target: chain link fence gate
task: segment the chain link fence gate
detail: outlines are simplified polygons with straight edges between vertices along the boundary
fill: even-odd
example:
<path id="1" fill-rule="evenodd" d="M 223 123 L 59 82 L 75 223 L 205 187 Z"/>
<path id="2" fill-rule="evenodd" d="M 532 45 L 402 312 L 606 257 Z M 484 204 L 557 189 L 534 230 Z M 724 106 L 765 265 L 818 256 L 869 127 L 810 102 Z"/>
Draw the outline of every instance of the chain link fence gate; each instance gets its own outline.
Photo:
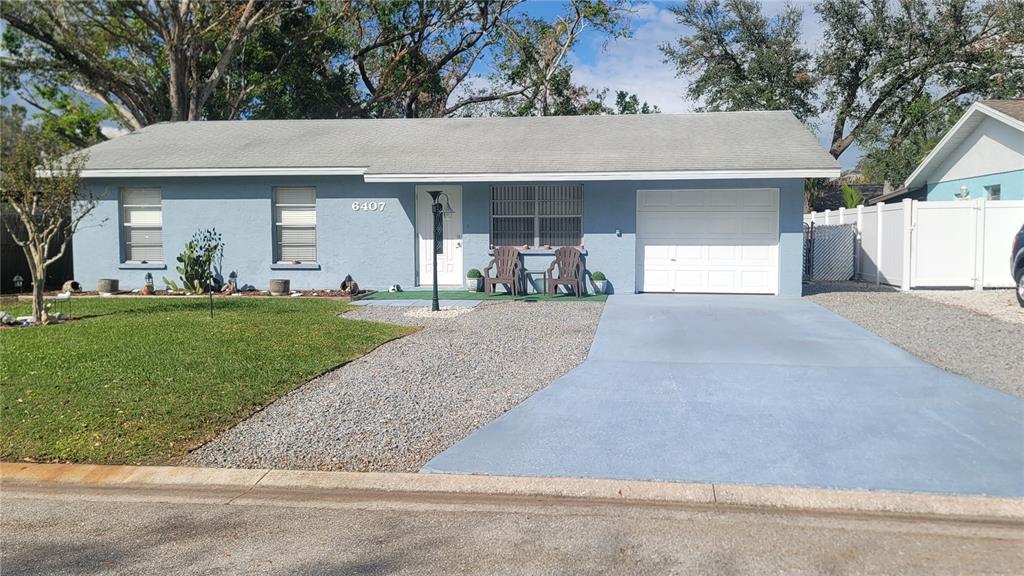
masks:
<path id="1" fill-rule="evenodd" d="M 856 259 L 857 233 L 854 225 L 818 225 L 804 223 L 804 257 L 803 276 L 805 281 L 844 281 L 852 279 L 856 273 Z"/>

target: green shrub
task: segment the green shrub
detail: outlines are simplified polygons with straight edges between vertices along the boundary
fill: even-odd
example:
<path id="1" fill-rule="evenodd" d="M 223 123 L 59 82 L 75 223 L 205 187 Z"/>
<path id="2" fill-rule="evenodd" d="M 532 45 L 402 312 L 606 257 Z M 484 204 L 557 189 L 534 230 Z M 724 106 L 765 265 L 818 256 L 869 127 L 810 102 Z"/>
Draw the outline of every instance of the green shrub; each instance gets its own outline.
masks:
<path id="1" fill-rule="evenodd" d="M 602 273 L 604 272 L 596 271 L 598 272 L 593 272 L 591 276 L 593 281 L 606 281 L 606 276 Z"/>
<path id="2" fill-rule="evenodd" d="M 475 268 L 471 268 L 467 273 L 467 278 L 474 279 L 481 278 L 482 274 L 480 270 Z"/>
<path id="3" fill-rule="evenodd" d="M 213 281 L 215 291 L 220 289 L 219 283 L 215 278 L 215 269 L 223 255 L 223 247 L 222 236 L 214 229 L 198 230 L 186 245 L 183 251 L 176 259 L 180 264 L 176 268 L 182 283 L 181 287 L 175 282 L 164 276 L 163 280 L 170 289 L 177 291 L 182 289 L 196 293 L 203 293 Z"/>

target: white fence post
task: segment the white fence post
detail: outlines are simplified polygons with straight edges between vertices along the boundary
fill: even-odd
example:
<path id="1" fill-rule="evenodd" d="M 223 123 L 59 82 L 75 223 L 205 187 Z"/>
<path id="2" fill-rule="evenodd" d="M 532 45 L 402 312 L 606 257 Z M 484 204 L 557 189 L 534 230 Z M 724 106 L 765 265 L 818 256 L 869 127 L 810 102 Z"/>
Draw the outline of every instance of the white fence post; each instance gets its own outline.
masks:
<path id="1" fill-rule="evenodd" d="M 913 217 L 913 208 L 911 199 L 905 199 L 902 201 L 903 221 L 903 245 L 901 281 L 900 289 L 903 291 L 909 291 L 911 287 L 911 267 L 912 245 L 912 233 L 914 224 Z"/>
<path id="2" fill-rule="evenodd" d="M 876 205 L 876 210 L 875 214 L 877 231 L 876 266 L 876 273 L 875 284 L 878 285 L 881 283 L 883 251 L 883 221 L 882 214 L 885 203 L 879 201 Z"/>
<path id="3" fill-rule="evenodd" d="M 862 243 L 863 225 L 863 215 L 864 205 L 860 203 L 857 208 L 856 234 L 855 241 L 855 273 L 858 279 L 863 280 L 862 275 L 863 267 L 862 269 L 863 251 Z"/>
<path id="4" fill-rule="evenodd" d="M 974 282 L 973 289 L 982 291 L 984 283 L 985 240 L 986 208 L 986 200 L 983 196 L 975 201 L 975 228 L 976 232 L 973 255 L 974 259 Z"/>

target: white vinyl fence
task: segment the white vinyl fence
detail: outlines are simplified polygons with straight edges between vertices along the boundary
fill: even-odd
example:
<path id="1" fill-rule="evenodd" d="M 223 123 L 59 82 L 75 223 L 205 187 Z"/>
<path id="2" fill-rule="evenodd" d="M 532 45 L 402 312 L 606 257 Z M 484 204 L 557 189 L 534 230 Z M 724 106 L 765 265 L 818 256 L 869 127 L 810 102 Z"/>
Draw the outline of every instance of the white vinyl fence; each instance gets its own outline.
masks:
<path id="1" fill-rule="evenodd" d="M 1009 267 L 1011 241 L 1024 222 L 1024 201 L 989 201 L 979 199 L 963 201 L 918 201 L 906 200 L 892 204 L 879 203 L 874 206 L 804 214 L 804 223 L 818 225 L 853 224 L 858 233 L 856 265 L 857 275 L 863 281 L 893 285 L 903 289 L 935 287 L 972 287 L 977 289 L 1014 286 Z"/>

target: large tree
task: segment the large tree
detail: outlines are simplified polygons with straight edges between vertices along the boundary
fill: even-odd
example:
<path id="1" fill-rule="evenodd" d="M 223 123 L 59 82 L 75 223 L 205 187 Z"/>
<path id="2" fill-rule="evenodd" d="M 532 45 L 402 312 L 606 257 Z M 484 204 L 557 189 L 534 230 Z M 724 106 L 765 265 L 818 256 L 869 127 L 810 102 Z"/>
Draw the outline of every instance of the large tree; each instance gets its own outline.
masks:
<path id="1" fill-rule="evenodd" d="M 1024 32 L 1019 22 L 1024 21 L 1024 4 L 1017 0 L 941 0 L 934 2 L 926 0 L 820 0 L 815 8 L 824 26 L 824 36 L 817 58 L 817 69 L 824 95 L 823 109 L 831 118 L 831 154 L 837 158 L 867 132 L 886 134 L 898 144 L 938 117 L 947 116 L 949 108 L 966 98 L 1021 96 L 1024 89 Z"/>
<path id="2" fill-rule="evenodd" d="M 716 111 L 747 110 L 790 110 L 802 120 L 813 116 L 816 110 L 813 101 L 814 84 L 811 75 L 812 55 L 800 45 L 799 32 L 803 13 L 795 7 L 786 7 L 776 17 L 767 17 L 756 0 L 692 0 L 672 8 L 676 21 L 691 31 L 673 43 L 662 44 L 660 48 L 667 61 L 675 66 L 679 77 L 689 80 L 686 96 L 698 103 L 698 109 Z"/>
<path id="3" fill-rule="evenodd" d="M 562 13 L 545 19 L 530 17 L 520 0 L 363 0 L 292 0 L 277 2 L 234 0 L 191 2 L 187 0 L 78 0 L 61 4 L 16 0 L 2 4 L 3 17 L 9 24 L 4 39 L 9 58 L 5 72 L 8 85 L 27 85 L 26 93 L 38 86 L 76 91 L 106 104 L 123 124 L 134 129 L 156 122 L 210 118 L 399 117 L 455 115 L 467 107 L 530 95 L 544 114 L 546 104 L 559 98 L 553 91 L 565 88 L 566 57 L 587 30 L 612 35 L 624 34 L 628 7 L 623 0 L 565 0 Z"/>
<path id="4" fill-rule="evenodd" d="M 812 55 L 800 47 L 798 10 L 787 6 L 776 18 L 768 18 L 756 0 L 699 0 L 674 9 L 679 21 L 691 28 L 676 44 L 662 47 L 668 59 L 676 64 L 680 76 L 690 82 L 688 94 L 706 110 L 791 109 L 798 117 L 824 123 L 830 153 L 838 159 L 857 142 L 866 152 L 864 170 L 874 178 L 902 181 L 969 101 L 985 97 L 1024 97 L 1024 2 L 1013 0 L 818 0 L 814 9 L 823 26 L 823 34 Z M 818 101 L 810 95 L 819 91 Z"/>
<path id="5" fill-rule="evenodd" d="M 104 104 L 122 124 L 134 130 L 161 121 L 197 120 L 204 117 L 205 106 L 230 71 L 243 44 L 256 29 L 296 5 L 286 0 L 267 2 L 255 0 L 71 0 L 60 2 L 40 2 L 33 0 L 7 0 L 0 5 L 0 15 L 8 23 L 3 40 L 8 57 L 4 63 L 6 84 L 27 84 L 54 89 L 71 89 Z"/>

